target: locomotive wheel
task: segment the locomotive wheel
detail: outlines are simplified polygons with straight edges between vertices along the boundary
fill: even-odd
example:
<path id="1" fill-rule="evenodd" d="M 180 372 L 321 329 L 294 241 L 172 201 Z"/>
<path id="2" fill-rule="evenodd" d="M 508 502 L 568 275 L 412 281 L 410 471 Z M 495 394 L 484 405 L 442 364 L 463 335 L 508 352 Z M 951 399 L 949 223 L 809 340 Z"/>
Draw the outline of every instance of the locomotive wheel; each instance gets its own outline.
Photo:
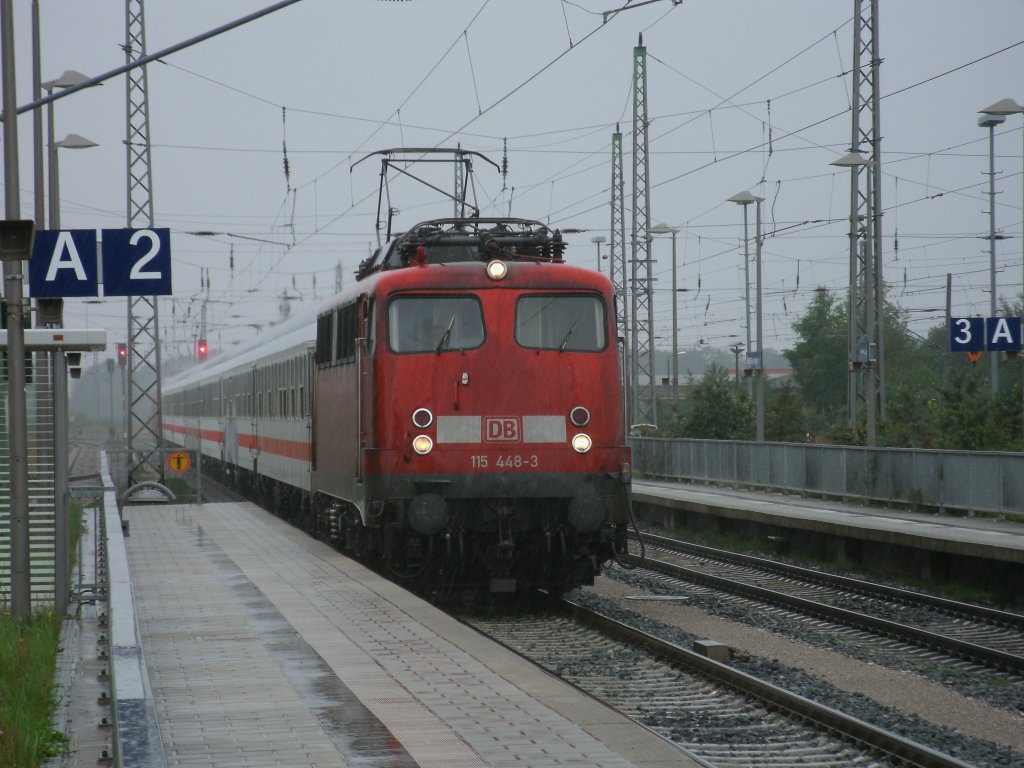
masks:
<path id="1" fill-rule="evenodd" d="M 430 540 L 409 530 L 392 530 L 387 533 L 386 550 L 381 555 L 386 568 L 400 583 L 408 585 L 413 584 L 421 586 L 431 581 L 429 575 L 433 551 Z"/>

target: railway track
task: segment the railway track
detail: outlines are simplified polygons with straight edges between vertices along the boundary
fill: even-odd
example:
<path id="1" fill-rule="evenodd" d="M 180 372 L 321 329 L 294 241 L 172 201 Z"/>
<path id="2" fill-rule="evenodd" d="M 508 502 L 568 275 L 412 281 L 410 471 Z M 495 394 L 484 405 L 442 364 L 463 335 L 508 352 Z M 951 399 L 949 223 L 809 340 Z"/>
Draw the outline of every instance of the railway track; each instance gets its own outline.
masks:
<path id="1" fill-rule="evenodd" d="M 999 684 L 1024 688 L 1024 616 L 1012 613 L 780 563 L 758 557 L 738 554 L 645 534 L 648 556 L 642 567 L 659 575 L 669 589 L 681 582 L 724 593 L 736 599 L 768 604 L 804 620 L 825 621 L 876 638 L 889 645 L 908 644 L 917 649 L 916 656 L 935 662 L 961 665 L 966 660 L 980 672 L 996 673 L 1004 680 Z"/>
<path id="2" fill-rule="evenodd" d="M 503 617 L 460 617 L 474 628 L 649 727 L 709 766 L 748 767 L 791 765 L 868 766 L 910 765 L 943 768 L 967 763 L 741 671 L 728 663 L 721 663 L 624 622 L 570 601 L 555 600 L 541 613 Z"/>

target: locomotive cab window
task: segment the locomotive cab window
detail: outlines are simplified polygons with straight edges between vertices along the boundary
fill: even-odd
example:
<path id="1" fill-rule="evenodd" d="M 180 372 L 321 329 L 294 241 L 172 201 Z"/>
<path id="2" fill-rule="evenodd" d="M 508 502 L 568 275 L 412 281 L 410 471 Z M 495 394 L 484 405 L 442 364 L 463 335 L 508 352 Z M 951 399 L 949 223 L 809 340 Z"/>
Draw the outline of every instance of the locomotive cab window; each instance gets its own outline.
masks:
<path id="1" fill-rule="evenodd" d="M 481 306 L 475 297 L 430 296 L 405 296 L 393 299 L 388 306 L 388 343 L 391 350 L 397 353 L 437 353 L 446 351 L 472 349 L 481 346 L 484 340 L 484 328 Z"/>
<path id="2" fill-rule="evenodd" d="M 566 351 L 594 352 L 603 350 L 607 344 L 605 306 L 599 297 L 590 295 L 563 295 L 530 295 L 521 297 L 517 302 L 515 331 L 517 343 L 526 348 Z"/>

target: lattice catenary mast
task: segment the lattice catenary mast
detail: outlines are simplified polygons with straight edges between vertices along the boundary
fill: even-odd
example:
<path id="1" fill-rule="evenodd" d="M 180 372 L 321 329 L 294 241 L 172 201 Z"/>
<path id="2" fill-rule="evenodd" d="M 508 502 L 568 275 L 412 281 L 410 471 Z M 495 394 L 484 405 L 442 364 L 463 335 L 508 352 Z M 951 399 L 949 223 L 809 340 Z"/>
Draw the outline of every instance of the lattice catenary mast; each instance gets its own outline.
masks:
<path id="1" fill-rule="evenodd" d="M 862 407 L 865 412 L 868 444 L 874 445 L 876 414 L 884 419 L 885 397 L 883 313 L 884 300 L 881 237 L 881 166 L 879 94 L 879 54 L 877 0 L 854 0 L 854 30 L 851 155 L 836 164 L 849 165 L 851 172 L 850 251 L 850 273 L 848 317 L 849 349 L 848 409 L 849 427 L 856 427 Z M 866 161 L 859 155 L 864 147 L 870 157 Z"/>
<path id="2" fill-rule="evenodd" d="M 129 455 L 128 473 L 129 483 L 156 476 L 163 478 L 163 464 L 159 455 L 163 442 L 161 408 L 161 360 L 157 297 L 128 297 L 128 359 L 127 363 L 128 397 L 126 404 L 126 438 Z M 128 177 L 127 202 L 127 227 L 132 228 L 150 228 L 154 225 L 152 192 L 147 77 L 147 66 L 129 69 L 127 73 L 127 155 Z M 146 55 L 143 0 L 126 0 L 126 58 L 129 63 Z"/>
<path id="3" fill-rule="evenodd" d="M 649 225 L 650 193 L 649 182 L 647 86 L 647 57 L 641 34 L 633 56 L 633 193 L 631 265 L 632 285 L 631 317 L 632 321 L 632 357 L 633 423 L 656 424 L 655 381 L 653 359 L 653 301 Z M 647 398 L 640 395 L 640 383 L 646 376 Z"/>
<path id="4" fill-rule="evenodd" d="M 629 340 L 629 313 L 627 301 L 627 290 L 625 242 L 624 195 L 624 182 L 622 148 L 622 134 L 617 125 L 612 137 L 611 190 L 611 206 L 609 247 L 610 277 L 617 300 L 616 313 L 617 337 Z M 632 394 L 630 375 L 632 355 L 627 352 L 623 367 L 623 385 L 626 392 L 627 411 L 632 419 L 633 410 L 630 405 Z"/>

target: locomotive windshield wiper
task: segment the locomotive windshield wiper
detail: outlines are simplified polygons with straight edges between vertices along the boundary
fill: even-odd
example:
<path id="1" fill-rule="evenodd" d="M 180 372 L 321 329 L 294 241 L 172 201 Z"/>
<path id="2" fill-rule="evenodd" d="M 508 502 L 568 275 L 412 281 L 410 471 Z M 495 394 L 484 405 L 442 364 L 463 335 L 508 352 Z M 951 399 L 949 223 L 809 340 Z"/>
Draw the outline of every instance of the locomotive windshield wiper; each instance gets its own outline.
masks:
<path id="1" fill-rule="evenodd" d="M 573 333 L 578 321 L 574 321 L 559 346 L 558 351 L 562 352 L 566 346 L 570 338 Z"/>
<path id="2" fill-rule="evenodd" d="M 436 349 L 436 353 L 439 354 L 447 349 L 453 327 L 455 320 L 455 316 L 453 313 L 451 320 L 440 341 Z"/>

